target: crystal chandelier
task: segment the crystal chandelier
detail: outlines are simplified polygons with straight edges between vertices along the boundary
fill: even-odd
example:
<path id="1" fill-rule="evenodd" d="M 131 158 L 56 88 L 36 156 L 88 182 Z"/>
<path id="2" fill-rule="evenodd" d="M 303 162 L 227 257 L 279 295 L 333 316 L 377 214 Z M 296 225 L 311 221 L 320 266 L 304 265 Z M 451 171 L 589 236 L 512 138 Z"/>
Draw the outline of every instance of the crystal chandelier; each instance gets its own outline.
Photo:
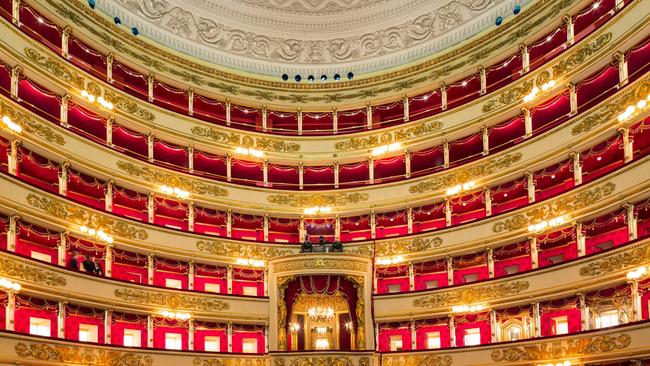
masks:
<path id="1" fill-rule="evenodd" d="M 335 313 L 333 307 L 322 307 L 312 307 L 308 309 L 308 315 L 311 320 L 317 322 L 330 322 L 333 318 Z"/>

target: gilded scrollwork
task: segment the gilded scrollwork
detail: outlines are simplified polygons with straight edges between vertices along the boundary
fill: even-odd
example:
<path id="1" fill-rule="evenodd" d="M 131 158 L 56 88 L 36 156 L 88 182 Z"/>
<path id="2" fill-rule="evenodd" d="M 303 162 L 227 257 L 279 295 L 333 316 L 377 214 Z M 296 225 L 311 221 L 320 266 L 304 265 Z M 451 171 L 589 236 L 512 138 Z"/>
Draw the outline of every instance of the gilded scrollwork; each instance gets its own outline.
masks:
<path id="1" fill-rule="evenodd" d="M 22 358 L 31 359 L 48 362 L 57 362 L 67 364 L 78 364 L 108 366 L 150 366 L 154 363 L 152 357 L 134 352 L 126 352 L 118 350 L 86 347 L 78 345 L 73 346 L 41 343 L 28 343 L 19 342 L 14 348 L 17 355 Z"/>
<path id="2" fill-rule="evenodd" d="M 256 357 L 240 357 L 224 357 L 220 358 L 214 357 L 206 358 L 198 357 L 194 358 L 193 363 L 194 366 L 266 366 L 267 364 L 266 359 L 258 356 Z"/>
<path id="3" fill-rule="evenodd" d="M 421 182 L 409 187 L 409 193 L 416 194 L 434 191 L 447 188 L 481 178 L 487 175 L 496 173 L 498 171 L 509 167 L 518 162 L 522 159 L 522 153 L 517 152 L 488 160 L 470 167 L 452 171 L 450 173 L 441 175 L 431 179 Z"/>
<path id="4" fill-rule="evenodd" d="M 83 225 L 90 227 L 101 228 L 107 231 L 112 235 L 130 239 L 146 240 L 148 236 L 147 232 L 143 229 L 136 228 L 124 221 L 115 219 L 107 215 L 104 215 L 72 205 L 42 196 L 31 193 L 27 195 L 27 201 L 29 205 L 42 210 L 53 217 L 64 220 L 70 224 Z"/>
<path id="5" fill-rule="evenodd" d="M 521 229 L 526 227 L 531 224 L 568 214 L 598 202 L 600 200 L 613 194 L 616 188 L 615 184 L 611 182 L 606 183 L 592 188 L 572 196 L 558 198 L 541 204 L 514 215 L 508 219 L 496 222 L 492 227 L 492 231 L 496 233 Z"/>
<path id="6" fill-rule="evenodd" d="M 273 246 L 253 245 L 249 245 L 241 243 L 231 243 L 214 240 L 201 240 L 196 243 L 196 247 L 201 251 L 215 255 L 242 258 L 262 259 L 267 260 L 282 256 L 293 254 L 293 251 L 288 249 L 281 249 Z"/>
<path id="7" fill-rule="evenodd" d="M 185 190 L 193 194 L 206 195 L 216 197 L 225 197 L 229 194 L 227 190 L 216 185 L 203 182 L 197 179 L 189 178 L 180 175 L 163 172 L 149 167 L 141 166 L 129 162 L 121 161 L 117 161 L 117 167 L 121 170 L 132 176 L 143 179 L 148 182 L 175 187 Z"/>
<path id="8" fill-rule="evenodd" d="M 625 250 L 625 251 L 588 263 L 587 265 L 580 268 L 580 275 L 584 277 L 589 277 L 600 276 L 618 271 L 628 267 L 642 265 L 650 261 L 650 243 L 647 243 L 642 246 L 637 247 Z"/>
<path id="9" fill-rule="evenodd" d="M 66 142 L 63 136 L 52 128 L 50 123 L 45 123 L 36 118 L 29 113 L 3 100 L 0 103 L 0 114 L 5 115 L 11 118 L 11 120 L 21 126 L 25 132 L 33 134 L 47 141 L 61 146 L 65 145 Z"/>
<path id="10" fill-rule="evenodd" d="M 66 286 L 67 282 L 65 278 L 51 271 L 24 263 L 21 263 L 18 259 L 9 258 L 0 258 L 0 274 L 4 276 L 15 278 L 36 283 L 43 285 L 56 287 L 61 286 Z"/>
<path id="11" fill-rule="evenodd" d="M 299 208 L 321 206 L 338 206 L 350 204 L 354 204 L 368 200 L 370 196 L 366 193 L 362 193 L 356 192 L 354 193 L 315 194 L 281 194 L 269 195 L 267 198 L 268 202 L 282 206 L 296 207 Z"/>
<path id="12" fill-rule="evenodd" d="M 558 63 L 553 66 L 553 77 L 556 79 L 563 76 L 578 66 L 584 63 L 592 56 L 604 48 L 612 40 L 612 33 L 606 33 L 602 34 L 592 41 L 580 47 L 577 51 L 562 59 Z"/>
<path id="13" fill-rule="evenodd" d="M 389 256 L 401 255 L 409 253 L 421 252 L 440 247 L 442 244 L 442 239 L 438 237 L 431 238 L 400 239 L 377 242 L 375 250 L 375 254 L 380 257 Z"/>
<path id="14" fill-rule="evenodd" d="M 453 362 L 451 355 L 424 355 L 412 354 L 410 355 L 385 355 L 382 359 L 382 365 L 387 366 L 451 366 Z"/>
<path id="15" fill-rule="evenodd" d="M 25 47 L 24 52 L 27 58 L 58 78 L 67 82 L 75 87 L 82 89 L 84 88 L 85 80 L 80 74 L 72 70 L 63 63 L 49 56 L 41 55 L 36 49 Z"/>
<path id="16" fill-rule="evenodd" d="M 217 143 L 229 145 L 236 145 L 253 148 L 265 151 L 276 152 L 296 152 L 300 151 L 300 144 L 288 142 L 282 140 L 264 137 L 254 137 L 233 132 L 231 133 L 224 132 L 214 128 L 195 126 L 191 128 L 191 133 L 196 136 L 205 138 Z"/>
<path id="17" fill-rule="evenodd" d="M 423 124 L 395 131 L 390 131 L 359 138 L 351 138 L 347 140 L 338 142 L 335 145 L 336 150 L 342 151 L 351 150 L 367 149 L 395 142 L 399 142 L 425 136 L 441 129 L 443 125 L 443 123 L 439 121 L 434 121 Z"/>
<path id="18" fill-rule="evenodd" d="M 141 290 L 122 288 L 114 290 L 115 296 L 124 301 L 131 303 L 176 309 L 190 310 L 212 312 L 218 312 L 229 309 L 230 305 L 226 302 L 212 297 L 187 294 L 167 293 L 156 291 L 157 292 Z"/>
<path id="19" fill-rule="evenodd" d="M 512 281 L 493 285 L 481 286 L 477 287 L 432 294 L 417 298 L 413 302 L 414 307 L 432 308 L 456 305 L 469 304 L 481 301 L 487 301 L 503 297 L 517 294 L 528 289 L 530 285 L 527 281 Z"/>
<path id="20" fill-rule="evenodd" d="M 489 100 L 483 105 L 482 109 L 484 113 L 490 112 L 517 102 L 521 101 L 524 96 L 530 93 L 534 86 L 533 78 L 519 82 L 515 87 L 508 87 L 496 97 Z"/>
<path id="21" fill-rule="evenodd" d="M 341 258 L 322 258 L 324 257 L 311 258 L 307 257 L 307 258 L 296 259 L 278 263 L 274 265 L 274 271 L 277 273 L 302 270 L 317 269 L 346 270 L 360 272 L 367 271 L 368 265 L 365 261 L 354 260 Z"/>
<path id="22" fill-rule="evenodd" d="M 491 359 L 495 362 L 513 362 L 557 359 L 602 353 L 606 353 L 627 348 L 631 343 L 631 337 L 626 334 L 622 334 L 615 336 L 606 335 L 601 336 L 582 338 L 570 338 L 563 340 L 541 342 L 522 347 L 511 347 L 503 349 L 496 349 L 491 352 Z"/>

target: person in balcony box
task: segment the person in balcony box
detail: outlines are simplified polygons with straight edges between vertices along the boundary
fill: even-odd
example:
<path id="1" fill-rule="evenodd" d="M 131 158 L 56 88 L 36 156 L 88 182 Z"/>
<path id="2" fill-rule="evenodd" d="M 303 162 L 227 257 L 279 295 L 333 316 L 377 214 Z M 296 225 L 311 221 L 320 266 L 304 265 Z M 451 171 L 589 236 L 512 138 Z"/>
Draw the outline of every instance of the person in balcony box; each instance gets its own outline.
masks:
<path id="1" fill-rule="evenodd" d="M 103 275 L 103 271 L 99 260 L 93 257 L 93 261 L 95 266 L 95 272 L 94 272 L 96 275 L 101 276 Z"/>
<path id="2" fill-rule="evenodd" d="M 79 264 L 77 260 L 78 253 L 77 252 L 73 252 L 70 258 L 68 265 L 71 269 L 78 271 L 79 269 Z"/>
<path id="3" fill-rule="evenodd" d="M 343 252 L 343 246 L 341 242 L 339 241 L 334 241 L 332 245 L 332 252 Z"/>
<path id="4" fill-rule="evenodd" d="M 83 268 L 85 272 L 91 274 L 95 274 L 96 272 L 95 264 L 93 260 L 88 256 L 87 255 L 82 263 Z"/>
<path id="5" fill-rule="evenodd" d="M 310 239 L 306 236 L 304 241 L 301 246 L 301 253 L 309 253 L 313 251 L 313 247 L 309 240 Z"/>

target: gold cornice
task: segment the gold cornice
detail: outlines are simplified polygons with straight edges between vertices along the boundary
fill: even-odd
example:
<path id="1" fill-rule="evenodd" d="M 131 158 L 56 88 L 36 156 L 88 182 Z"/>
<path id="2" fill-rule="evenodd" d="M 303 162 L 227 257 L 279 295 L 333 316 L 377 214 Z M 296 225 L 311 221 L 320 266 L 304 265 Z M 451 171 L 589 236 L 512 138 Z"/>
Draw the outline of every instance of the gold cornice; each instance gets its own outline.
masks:
<path id="1" fill-rule="evenodd" d="M 613 194 L 616 188 L 616 184 L 608 182 L 584 191 L 554 199 L 536 206 L 524 210 L 507 219 L 494 223 L 492 230 L 495 233 L 500 233 L 506 231 L 515 231 L 526 227 L 530 224 L 572 213 L 576 211 L 587 207 Z"/>
<path id="2" fill-rule="evenodd" d="M 129 239 L 146 240 L 149 234 L 143 229 L 137 228 L 133 226 L 126 221 L 115 219 L 108 215 L 104 215 L 70 204 L 33 193 L 29 193 L 26 199 L 29 205 L 43 211 L 56 218 L 64 220 L 70 224 L 83 225 L 90 227 L 101 228 L 108 231 L 112 235 Z"/>
<path id="3" fill-rule="evenodd" d="M 142 179 L 147 182 L 162 185 L 166 185 L 172 187 L 176 187 L 187 191 L 193 194 L 205 195 L 215 197 L 228 197 L 229 191 L 214 184 L 209 184 L 191 177 L 187 177 L 177 174 L 167 173 L 145 166 L 141 166 L 125 161 L 117 161 L 117 167 L 129 175 Z"/>
<path id="4" fill-rule="evenodd" d="M 442 244 L 442 239 L 438 237 L 434 237 L 430 238 L 396 239 L 378 242 L 376 245 L 375 255 L 379 257 L 402 255 L 418 252 L 425 252 L 432 249 L 439 248 Z"/>
<path id="5" fill-rule="evenodd" d="M 443 125 L 443 123 L 439 121 L 432 121 L 394 131 L 381 131 L 365 137 L 353 137 L 346 140 L 337 142 L 335 145 L 336 150 L 342 151 L 367 149 L 382 145 L 389 144 L 395 142 L 401 142 L 413 139 L 425 137 L 441 129 Z"/>
<path id="6" fill-rule="evenodd" d="M 230 309 L 230 303 L 213 298 L 208 295 L 198 295 L 186 293 L 182 294 L 178 293 L 166 293 L 162 291 L 150 291 L 125 288 L 121 288 L 114 291 L 116 297 L 128 303 L 135 303 L 141 305 L 147 305 L 170 309 L 179 309 L 193 311 L 203 311 L 212 313 Z"/>
<path id="7" fill-rule="evenodd" d="M 21 126 L 24 132 L 33 134 L 49 142 L 63 147 L 66 143 L 64 136 L 57 132 L 50 123 L 33 119 L 29 113 L 14 105 L 7 103 L 3 98 L 0 102 L 0 115 L 7 116 L 11 118 L 13 122 L 14 122 Z"/>
<path id="8" fill-rule="evenodd" d="M 384 94 L 397 92 L 401 95 L 406 91 L 430 85 L 443 76 L 450 76 L 452 70 L 476 68 L 479 63 L 496 56 L 499 50 L 512 48 L 545 24 L 555 20 L 562 11 L 574 4 L 575 0 L 540 0 L 529 6 L 520 14 L 494 30 L 481 35 L 453 50 L 432 57 L 427 61 L 401 69 L 358 80 L 324 85 L 312 85 L 277 82 L 244 74 L 234 74 L 224 69 L 207 66 L 207 63 L 181 56 L 177 53 L 168 52 L 157 45 L 132 36 L 77 1 L 66 1 L 42 0 L 48 8 L 78 28 L 83 28 L 82 33 L 90 34 L 115 54 L 126 55 L 132 60 L 136 60 L 143 66 L 154 71 L 168 74 L 195 86 L 208 87 L 231 98 L 235 97 L 260 102 L 269 101 L 287 104 L 326 104 L 325 110 L 332 108 L 329 104 L 344 101 L 364 100 Z"/>
<path id="9" fill-rule="evenodd" d="M 301 145 L 297 143 L 287 142 L 278 138 L 262 137 L 257 137 L 235 132 L 226 132 L 213 128 L 209 127 L 193 126 L 191 130 L 192 135 L 204 138 L 217 143 L 227 145 L 236 145 L 253 148 L 265 151 L 275 152 L 292 153 L 300 151 Z"/>
<path id="10" fill-rule="evenodd" d="M 627 348 L 632 343 L 632 338 L 627 334 L 622 334 L 612 336 L 607 335 L 583 338 L 575 338 L 553 341 L 537 342 L 533 344 L 522 347 L 511 347 L 503 349 L 495 349 L 491 354 L 492 361 L 497 362 L 519 362 L 545 360 L 556 360 L 564 358 L 606 353 Z"/>
<path id="11" fill-rule="evenodd" d="M 0 257 L 0 274 L 5 276 L 44 285 L 55 287 L 61 287 L 66 286 L 67 282 L 65 278 L 49 270 L 41 268 L 37 265 L 29 264 L 21 260 L 8 257 L 4 258 Z"/>
<path id="12" fill-rule="evenodd" d="M 300 209 L 310 207 L 321 206 L 339 206 L 352 204 L 367 201 L 370 196 L 366 193 L 355 192 L 352 193 L 313 194 L 309 193 L 301 194 L 297 193 L 283 194 L 274 194 L 267 197 L 268 202 L 282 206 L 288 206 Z"/>
<path id="13" fill-rule="evenodd" d="M 366 272 L 368 268 L 368 262 L 347 258 L 325 258 L 321 257 L 315 258 L 306 255 L 304 258 L 296 258 L 274 264 L 273 269 L 275 273 L 279 273 L 297 271 L 320 270 L 343 270 L 359 272 Z"/>
<path id="14" fill-rule="evenodd" d="M 612 255 L 589 263 L 586 265 L 580 268 L 580 275 L 584 277 L 589 277 L 602 276 L 608 274 L 614 273 L 628 267 L 636 266 L 645 264 L 650 261 L 650 242 L 647 242 L 642 245 L 630 248 L 624 248 L 624 251 Z"/>
<path id="15" fill-rule="evenodd" d="M 435 354 L 431 355 L 419 355 L 415 354 L 405 355 L 392 355 L 388 354 L 382 356 L 382 366 L 451 366 L 453 363 L 453 358 L 449 355 L 439 355 Z"/>
<path id="16" fill-rule="evenodd" d="M 196 247 L 199 251 L 215 255 L 239 258 L 245 258 L 269 260 L 275 258 L 297 253 L 294 250 L 278 248 L 277 246 L 271 246 L 262 244 L 256 245 L 241 243 L 231 243 L 215 240 L 201 240 L 196 242 Z"/>
<path id="17" fill-rule="evenodd" d="M 150 366 L 154 363 L 152 357 L 138 352 L 126 352 L 114 349 L 106 349 L 94 348 L 77 345 L 71 345 L 40 343 L 25 343 L 21 342 L 16 345 L 14 349 L 17 355 L 22 358 L 37 360 L 43 362 L 60 362 L 66 364 L 95 365 L 102 366 Z"/>
<path id="18" fill-rule="evenodd" d="M 240 357 L 230 358 L 219 358 L 209 357 L 211 358 L 196 357 L 193 361 L 193 366 L 267 366 L 267 363 L 266 359 L 259 357 L 255 358 L 251 357 L 247 358 Z"/>
<path id="19" fill-rule="evenodd" d="M 432 308 L 468 304 L 479 302 L 496 300 L 508 296 L 517 294 L 528 289 L 530 285 L 528 281 L 513 281 L 492 285 L 488 285 L 450 290 L 417 298 L 413 300 L 413 307 Z"/>

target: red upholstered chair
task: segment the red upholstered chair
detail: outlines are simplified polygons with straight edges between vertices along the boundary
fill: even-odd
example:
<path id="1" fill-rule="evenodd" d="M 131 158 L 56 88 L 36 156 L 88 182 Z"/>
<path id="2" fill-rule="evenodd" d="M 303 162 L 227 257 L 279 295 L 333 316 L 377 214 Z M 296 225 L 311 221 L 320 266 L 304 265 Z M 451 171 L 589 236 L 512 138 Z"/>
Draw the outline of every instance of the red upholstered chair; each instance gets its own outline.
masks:
<path id="1" fill-rule="evenodd" d="M 214 235 L 223 237 L 227 237 L 227 212 L 194 206 L 195 213 L 194 232 L 209 235 Z"/>
<path id="2" fill-rule="evenodd" d="M 154 103 L 155 104 L 167 109 L 183 114 L 188 114 L 189 110 L 189 96 L 187 91 L 173 87 L 159 81 L 154 81 L 153 89 Z"/>
<path id="3" fill-rule="evenodd" d="M 414 121 L 442 112 L 442 99 L 440 90 L 435 90 L 424 94 L 410 98 L 408 99 L 409 107 L 409 113 L 410 121 Z"/>
<path id="4" fill-rule="evenodd" d="M 94 76 L 102 80 L 106 80 L 106 73 L 107 69 L 106 56 L 100 52 L 83 42 L 73 35 L 70 35 L 68 41 L 68 60 L 75 65 L 88 72 Z"/>
<path id="5" fill-rule="evenodd" d="M 302 127 L 303 135 L 317 135 L 331 133 L 333 132 L 333 113 L 316 113 L 304 112 L 302 116 Z"/>
<path id="6" fill-rule="evenodd" d="M 521 77 L 522 73 L 522 64 L 521 53 L 517 52 L 504 60 L 498 62 L 494 65 L 486 68 L 486 76 L 487 92 L 489 93 L 500 88 Z"/>
<path id="7" fill-rule="evenodd" d="M 227 108 L 226 103 L 195 93 L 193 103 L 193 116 L 199 119 L 222 125 L 226 125 L 227 121 Z"/>
<path id="8" fill-rule="evenodd" d="M 68 107 L 68 123 L 71 129 L 79 134 L 103 144 L 106 144 L 107 139 L 106 138 L 107 134 L 106 121 L 104 117 L 70 101 Z"/>

